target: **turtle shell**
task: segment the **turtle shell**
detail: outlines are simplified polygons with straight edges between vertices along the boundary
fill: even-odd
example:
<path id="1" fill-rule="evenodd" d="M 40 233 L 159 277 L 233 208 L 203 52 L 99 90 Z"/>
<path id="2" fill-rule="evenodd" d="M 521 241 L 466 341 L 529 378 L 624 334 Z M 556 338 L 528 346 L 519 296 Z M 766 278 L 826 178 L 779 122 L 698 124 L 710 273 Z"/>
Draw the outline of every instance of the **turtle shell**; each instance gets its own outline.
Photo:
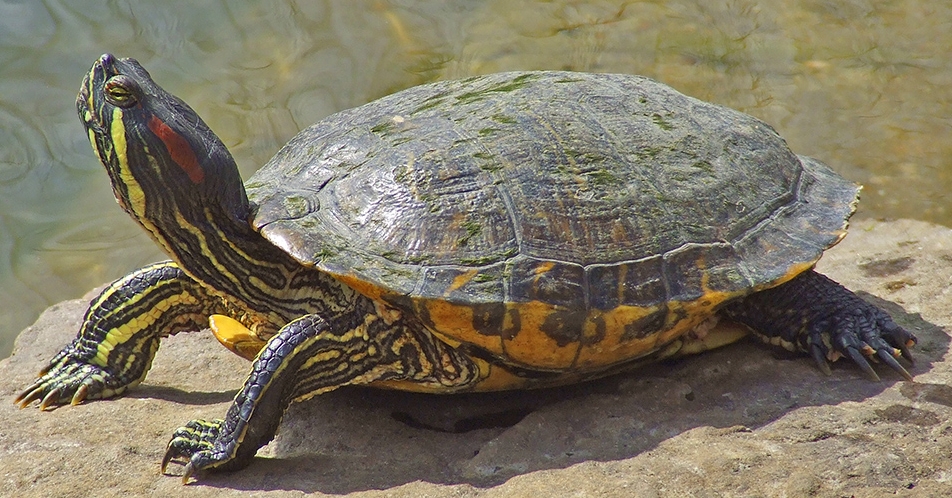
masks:
<path id="1" fill-rule="evenodd" d="M 429 330 L 450 344 L 468 344 L 516 366 L 553 371 L 593 371 L 656 351 L 711 316 L 724 301 L 779 284 L 812 266 L 824 250 L 842 239 L 859 189 L 816 160 L 794 155 L 773 128 L 749 115 L 691 98 L 655 81 L 638 76 L 565 72 L 510 72 L 418 86 L 331 116 L 302 131 L 246 183 L 250 199 L 259 206 L 252 224 L 267 238 L 302 263 L 332 275 L 371 298 L 416 315 Z"/>

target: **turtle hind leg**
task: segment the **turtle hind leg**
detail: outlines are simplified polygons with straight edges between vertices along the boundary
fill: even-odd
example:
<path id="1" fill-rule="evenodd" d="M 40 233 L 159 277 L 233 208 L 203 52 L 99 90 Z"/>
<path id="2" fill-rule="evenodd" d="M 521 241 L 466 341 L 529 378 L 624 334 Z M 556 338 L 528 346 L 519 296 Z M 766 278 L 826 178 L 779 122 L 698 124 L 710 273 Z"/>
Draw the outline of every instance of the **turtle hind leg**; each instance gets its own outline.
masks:
<path id="1" fill-rule="evenodd" d="M 255 359 L 251 373 L 222 420 L 194 420 L 174 432 L 162 462 L 162 473 L 172 461 L 186 464 L 182 482 L 187 484 L 191 475 L 208 470 L 238 470 L 249 465 L 258 449 L 273 439 L 283 415 L 291 402 L 305 399 L 344 386 L 387 380 L 398 380 L 444 385 L 448 389 L 461 389 L 476 383 L 480 378 L 479 368 L 472 360 L 434 339 L 428 334 L 399 320 L 395 323 L 385 320 L 373 313 L 354 313 L 336 318 L 333 324 L 316 315 L 306 315 L 289 323 L 270 339 Z"/>
<path id="2" fill-rule="evenodd" d="M 755 293 L 727 305 L 721 310 L 726 316 L 749 327 L 763 340 L 793 350 L 810 354 L 824 373 L 830 373 L 828 363 L 845 356 L 857 364 L 871 380 L 880 380 L 868 360 L 884 363 L 908 380 L 913 378 L 896 359 L 902 357 L 912 364 L 912 357 L 908 349 L 916 343 L 915 336 L 896 324 L 885 311 L 865 301 L 849 290 L 825 276 L 810 270 L 776 287 Z"/>

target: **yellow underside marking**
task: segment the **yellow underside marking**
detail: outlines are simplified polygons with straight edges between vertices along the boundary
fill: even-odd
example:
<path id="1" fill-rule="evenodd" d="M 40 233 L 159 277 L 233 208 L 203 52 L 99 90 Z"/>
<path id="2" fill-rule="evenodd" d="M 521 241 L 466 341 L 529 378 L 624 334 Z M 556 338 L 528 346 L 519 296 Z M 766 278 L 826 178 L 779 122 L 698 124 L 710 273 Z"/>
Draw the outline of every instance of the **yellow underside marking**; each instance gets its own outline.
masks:
<path id="1" fill-rule="evenodd" d="M 498 355 L 503 355 L 501 335 L 484 335 L 473 329 L 473 310 L 470 306 L 457 305 L 448 301 L 438 300 L 416 299 L 414 305 L 415 309 L 424 311 L 433 323 L 437 324 L 437 329 L 429 331 L 450 345 L 456 347 L 463 342 L 472 344 Z"/>
<path id="2" fill-rule="evenodd" d="M 496 391 L 513 389 L 517 389 L 529 385 L 527 380 L 517 376 L 502 368 L 493 366 L 481 359 L 474 359 L 478 366 L 482 377 L 480 381 L 475 385 L 473 390 L 478 391 Z"/>
<path id="3" fill-rule="evenodd" d="M 672 322 L 675 313 L 670 308 L 664 316 L 665 324 L 660 330 L 640 338 L 626 327 L 659 312 L 661 308 L 655 307 L 619 306 L 613 309 L 602 312 L 594 310 L 583 324 L 584 335 L 594 338 L 579 349 L 574 368 L 579 370 L 594 369 L 594 370 L 652 353 L 678 337 L 694 324 L 690 322 Z M 603 335 L 600 340 L 595 340 L 598 334 L 600 328 Z"/>
<path id="4" fill-rule="evenodd" d="M 518 365 L 548 369 L 569 369 L 574 363 L 580 348 L 580 342 L 572 341 L 562 345 L 543 331 L 544 326 L 547 318 L 558 310 L 548 303 L 537 301 L 532 301 L 527 303 L 511 304 L 519 315 L 519 327 L 512 339 L 505 339 L 501 341 L 502 353 Z"/>
<path id="5" fill-rule="evenodd" d="M 640 362 L 635 358 L 624 358 L 616 365 L 606 364 L 596 369 L 587 370 L 579 368 L 566 371 L 560 375 L 543 379 L 535 379 L 516 376 L 504 368 L 492 365 L 480 358 L 469 358 L 478 366 L 481 378 L 476 384 L 456 389 L 437 383 L 423 383 L 411 380 L 381 381 L 369 383 L 369 387 L 394 390 L 435 394 L 445 394 L 461 391 L 486 392 L 549 387 L 572 384 L 623 371 L 665 358 L 678 357 L 699 353 L 732 343 L 746 336 L 749 332 L 744 326 L 725 320 L 701 338 L 694 338 L 688 333 L 684 333 L 679 337 L 675 336 L 668 344 L 656 345 L 652 355 Z M 618 366 L 614 369 L 606 367 Z"/>
<path id="6" fill-rule="evenodd" d="M 213 334 L 220 343 L 228 349 L 240 356 L 249 360 L 253 360 L 261 349 L 265 346 L 266 342 L 262 340 L 252 331 L 240 322 L 228 316 L 215 314 L 209 317 L 209 326 Z"/>
<path id="7" fill-rule="evenodd" d="M 774 281 L 748 290 L 736 292 L 716 292 L 708 287 L 709 277 L 702 275 L 702 297 L 694 301 L 665 303 L 667 308 L 662 318 L 664 322 L 657 331 L 641 334 L 626 328 L 661 310 L 654 307 L 621 306 L 607 311 L 591 310 L 583 321 L 578 333 L 582 340 L 570 342 L 562 346 L 542 330 L 547 317 L 558 310 L 549 304 L 540 302 L 508 303 L 501 330 L 494 334 L 482 333 L 474 328 L 472 307 L 437 299 L 414 299 L 414 307 L 427 315 L 438 330 L 430 330 L 434 337 L 455 348 L 465 343 L 480 347 L 518 366 L 565 372 L 553 384 L 592 377 L 606 370 L 643 357 L 656 358 L 660 355 L 685 355 L 704 351 L 736 341 L 748 333 L 744 327 L 728 322 L 719 326 L 707 336 L 691 337 L 692 333 L 726 301 L 754 292 L 780 285 L 813 267 L 814 260 L 790 266 L 786 273 Z M 474 390 L 512 389 L 527 385 L 538 386 L 537 382 L 516 377 L 500 368 L 489 368 L 490 372 Z M 373 383 L 376 387 L 425 392 L 448 392 L 447 386 L 419 384 L 413 381 L 387 381 Z M 345 283 L 353 283 L 362 293 L 379 297 L 379 289 L 354 277 L 342 276 Z M 510 313 L 516 313 L 519 323 L 513 325 Z M 703 271 L 705 262 L 699 259 L 698 265 Z"/>
<path id="8" fill-rule="evenodd" d="M 462 343 L 472 344 L 522 367 L 564 371 L 573 375 L 599 371 L 611 366 L 652 354 L 693 330 L 701 322 L 714 315 L 716 308 L 726 300 L 738 297 L 743 293 L 715 292 L 705 288 L 704 296 L 696 301 L 667 303 L 667 309 L 659 319 L 663 321 L 658 330 L 639 334 L 637 330 L 629 330 L 630 325 L 643 320 L 660 311 L 659 307 L 619 306 L 610 310 L 590 310 L 582 322 L 580 330 L 567 332 L 577 334 L 580 340 L 570 341 L 562 345 L 543 331 L 547 319 L 559 310 L 545 302 L 509 303 L 503 317 L 501 330 L 493 334 L 482 333 L 474 328 L 472 307 L 439 300 L 417 300 L 416 307 L 424 310 L 439 330 L 431 330 L 434 336 L 453 347 L 457 347 Z M 514 314 L 518 319 L 518 324 L 512 323 Z"/>

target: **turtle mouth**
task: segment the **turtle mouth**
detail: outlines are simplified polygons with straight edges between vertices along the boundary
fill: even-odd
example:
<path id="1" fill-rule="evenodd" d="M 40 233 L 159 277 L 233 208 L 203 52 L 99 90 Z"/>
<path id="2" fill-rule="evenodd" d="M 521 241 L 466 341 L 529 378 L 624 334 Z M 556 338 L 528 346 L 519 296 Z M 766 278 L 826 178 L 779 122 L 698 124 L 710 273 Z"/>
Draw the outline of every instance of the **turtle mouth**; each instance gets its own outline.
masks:
<path id="1" fill-rule="evenodd" d="M 82 86 L 76 100 L 77 111 L 82 122 L 88 128 L 96 128 L 101 129 L 101 125 L 99 122 L 91 112 L 90 97 L 90 93 L 88 89 L 89 79 L 90 79 L 88 73 L 83 81 Z"/>

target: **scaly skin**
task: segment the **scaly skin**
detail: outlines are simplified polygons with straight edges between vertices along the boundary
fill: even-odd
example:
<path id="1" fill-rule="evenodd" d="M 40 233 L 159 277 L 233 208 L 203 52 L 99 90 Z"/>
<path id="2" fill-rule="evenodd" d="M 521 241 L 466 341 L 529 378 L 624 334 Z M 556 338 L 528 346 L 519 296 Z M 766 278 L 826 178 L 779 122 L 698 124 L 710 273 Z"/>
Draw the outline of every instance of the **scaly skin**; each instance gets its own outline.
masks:
<path id="1" fill-rule="evenodd" d="M 309 315 L 291 322 L 270 340 L 254 361 L 251 374 L 223 419 L 194 420 L 174 432 L 162 462 L 163 473 L 170 461 L 185 461 L 184 483 L 195 473 L 204 470 L 235 470 L 248 466 L 258 449 L 273 438 L 285 410 L 292 401 L 304 399 L 347 385 L 368 383 L 381 380 L 409 380 L 421 383 L 434 383 L 446 386 L 447 390 L 465 389 L 479 381 L 479 370 L 467 357 L 424 334 L 417 333 L 405 323 L 387 324 L 370 311 L 362 315 L 356 312 L 345 319 L 330 323 L 315 315 Z M 456 366 L 451 371 L 446 365 Z"/>
<path id="2" fill-rule="evenodd" d="M 830 374 L 829 362 L 844 356 L 856 363 L 870 379 L 878 381 L 879 377 L 865 358 L 885 363 L 908 381 L 913 377 L 895 360 L 901 356 L 912 364 L 912 357 L 908 349 L 916 343 L 915 336 L 894 323 L 888 314 L 822 274 L 810 270 L 779 286 L 756 293 L 727 305 L 722 311 L 728 317 L 746 325 L 765 341 L 811 355 L 822 372 Z"/>
<path id="3" fill-rule="evenodd" d="M 184 331 L 204 328 L 208 314 L 220 309 L 206 291 L 172 262 L 165 262 L 145 267 L 113 283 L 90 303 L 77 337 L 53 358 L 37 380 L 14 401 L 22 407 L 40 399 L 40 409 L 67 403 L 75 405 L 87 399 L 107 398 L 120 394 L 141 382 L 150 367 L 161 337 Z"/>

